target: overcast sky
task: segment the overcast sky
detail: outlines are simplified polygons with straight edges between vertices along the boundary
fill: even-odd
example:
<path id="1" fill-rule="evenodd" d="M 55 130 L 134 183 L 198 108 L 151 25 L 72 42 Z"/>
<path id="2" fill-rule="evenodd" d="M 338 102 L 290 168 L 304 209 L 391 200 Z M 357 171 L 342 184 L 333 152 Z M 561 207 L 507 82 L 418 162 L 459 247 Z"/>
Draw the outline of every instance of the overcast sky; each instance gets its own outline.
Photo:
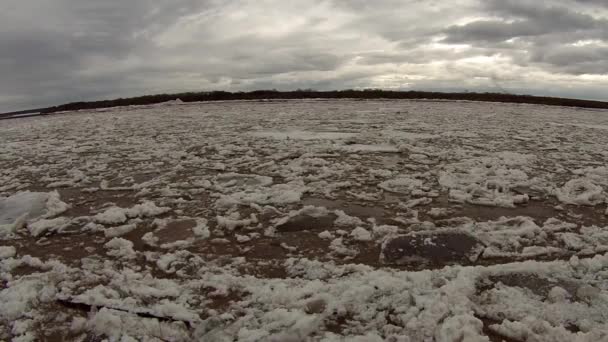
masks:
<path id="1" fill-rule="evenodd" d="M 0 112 L 81 100 L 89 100 L 181 91 L 315 88 L 320 90 L 354 88 L 492 91 L 502 91 L 608 100 L 608 0 L 377 0 L 281 1 L 155 0 L 5 0 L 0 15 Z"/>

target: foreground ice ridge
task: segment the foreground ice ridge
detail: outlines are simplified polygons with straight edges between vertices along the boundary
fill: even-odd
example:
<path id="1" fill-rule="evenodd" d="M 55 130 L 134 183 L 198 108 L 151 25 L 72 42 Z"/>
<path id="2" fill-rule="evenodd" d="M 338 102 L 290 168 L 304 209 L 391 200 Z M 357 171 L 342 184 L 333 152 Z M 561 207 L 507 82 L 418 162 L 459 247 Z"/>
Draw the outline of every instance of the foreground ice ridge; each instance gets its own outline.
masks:
<path id="1" fill-rule="evenodd" d="M 64 307 L 77 312 L 63 322 L 74 338 L 87 331 L 108 336 L 111 340 L 153 338 L 164 340 L 246 341 L 273 340 L 341 341 L 345 338 L 363 341 L 418 341 L 425 340 L 448 341 L 489 341 L 484 331 L 489 330 L 517 340 L 562 341 L 599 341 L 605 339 L 608 303 L 603 282 L 598 275 L 608 267 L 608 255 L 599 255 L 592 258 L 550 262 L 526 262 L 484 267 L 448 267 L 441 270 L 413 272 L 379 269 L 354 264 L 338 265 L 300 258 L 286 259 L 285 264 L 291 279 L 263 279 L 235 274 L 236 259 L 230 266 L 220 267 L 187 253 L 177 253 L 176 260 L 187 258 L 197 271 L 193 276 L 174 279 L 157 278 L 149 273 L 97 258 L 84 260 L 85 268 L 71 268 L 57 261 L 44 262 L 28 256 L 1 259 L 4 273 L 25 264 L 40 269 L 36 274 L 7 281 L 7 286 L 0 294 L 3 305 L 1 318 L 14 331 L 22 329 L 21 338 L 26 338 L 33 327 L 46 321 L 38 309 L 43 306 Z M 219 313 L 213 300 L 234 293 L 238 294 L 225 312 Z M 527 280 L 528 284 L 513 286 L 516 277 Z"/>

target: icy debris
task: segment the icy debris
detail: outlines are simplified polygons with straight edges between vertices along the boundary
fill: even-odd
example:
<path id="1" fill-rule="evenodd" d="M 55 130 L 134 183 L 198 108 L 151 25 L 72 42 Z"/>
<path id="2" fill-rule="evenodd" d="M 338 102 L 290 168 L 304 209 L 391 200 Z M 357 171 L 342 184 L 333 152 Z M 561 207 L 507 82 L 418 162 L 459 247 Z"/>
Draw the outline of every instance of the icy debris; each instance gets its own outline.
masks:
<path id="1" fill-rule="evenodd" d="M 106 180 L 102 180 L 100 183 L 99 188 L 106 191 L 120 191 L 131 190 L 142 187 L 143 185 L 141 184 L 137 186 L 123 186 L 111 187 L 109 186 L 109 182 Z"/>
<path id="2" fill-rule="evenodd" d="M 567 204 L 584 205 L 593 206 L 604 202 L 605 198 L 602 187 L 595 184 L 588 179 L 580 178 L 573 179 L 565 183 L 563 187 L 555 190 L 555 194 L 559 201 Z"/>
<path id="3" fill-rule="evenodd" d="M 584 241 L 582 239 L 578 234 L 572 233 L 562 233 L 560 237 L 565 246 L 569 249 L 574 250 L 578 250 L 582 249 L 585 245 Z"/>
<path id="4" fill-rule="evenodd" d="M 323 132 L 305 131 L 300 130 L 282 131 L 263 131 L 253 132 L 250 134 L 256 137 L 267 138 L 282 140 L 287 140 L 291 139 L 300 140 L 335 140 L 352 138 L 356 136 L 356 133 L 340 132 L 328 132 L 330 131 Z"/>
<path id="5" fill-rule="evenodd" d="M 399 232 L 399 227 L 392 225 L 373 225 L 372 230 L 374 238 L 378 239 L 387 236 L 393 235 Z"/>
<path id="6" fill-rule="evenodd" d="M 546 232 L 534 222 L 531 218 L 523 216 L 515 217 L 502 217 L 497 220 L 484 222 L 479 222 L 472 226 L 468 226 L 475 235 L 488 247 L 484 252 L 483 257 L 513 256 L 519 250 L 524 247 L 546 240 Z M 531 252 L 534 250 L 530 249 L 527 251 Z"/>
<path id="7" fill-rule="evenodd" d="M 134 217 L 150 217 L 159 215 L 170 211 L 170 207 L 159 207 L 151 201 L 145 201 L 142 203 L 134 206 L 127 211 L 127 216 L 131 218 Z"/>
<path id="8" fill-rule="evenodd" d="M 318 234 L 319 237 L 323 239 L 334 239 L 334 235 L 330 232 L 327 230 L 324 231 Z"/>
<path id="9" fill-rule="evenodd" d="M 0 321 L 5 322 L 13 322 L 20 318 L 31 314 L 32 307 L 38 304 L 39 300 L 39 297 L 47 295 L 50 289 L 46 288 L 43 280 L 35 278 L 29 279 L 21 278 L 0 291 L 0 303 L 2 303 L 2 310 L 0 310 Z"/>
<path id="10" fill-rule="evenodd" d="M 577 227 L 577 223 L 573 223 L 562 221 L 556 218 L 548 218 L 543 224 L 542 229 L 545 231 L 549 231 L 555 233 L 564 231 L 571 230 Z"/>
<path id="11" fill-rule="evenodd" d="M 305 307 L 304 309 L 306 313 L 311 314 L 319 314 L 326 310 L 327 305 L 327 301 L 322 298 L 315 298 L 317 299 L 312 299 L 306 302 Z"/>
<path id="12" fill-rule="evenodd" d="M 13 246 L 0 246 L 0 259 L 4 259 L 14 257 L 16 254 L 16 248 Z"/>
<path id="13" fill-rule="evenodd" d="M 185 325 L 181 325 L 152 318 L 143 318 L 127 312 L 105 308 L 101 308 L 98 312 L 93 313 L 87 324 L 87 328 L 94 332 L 95 334 L 108 336 L 112 341 L 128 341 L 145 340 L 149 338 L 173 341 L 184 341 L 189 340 L 190 335 Z"/>
<path id="14" fill-rule="evenodd" d="M 130 241 L 119 237 L 115 237 L 105 244 L 104 247 L 109 250 L 107 253 L 108 255 L 124 259 L 133 259 L 136 257 L 136 253 L 133 248 L 133 243 Z"/>
<path id="15" fill-rule="evenodd" d="M 167 273 L 173 273 L 177 270 L 171 265 L 181 260 L 181 258 L 179 254 L 175 253 L 167 253 L 162 255 L 158 258 L 158 259 L 156 263 L 158 267 L 162 270 Z"/>
<path id="16" fill-rule="evenodd" d="M 426 213 L 430 216 L 434 218 L 439 218 L 448 216 L 452 211 L 450 208 L 439 208 L 436 207 L 432 208 Z"/>
<path id="17" fill-rule="evenodd" d="M 445 169 L 439 172 L 439 185 L 449 190 L 449 200 L 455 202 L 476 204 L 490 206 L 513 207 L 517 204 L 526 203 L 529 199 L 529 195 L 513 192 L 514 187 L 528 187 L 536 183 L 538 179 L 530 179 L 524 169 L 536 157 L 507 152 L 501 152 L 496 157 L 474 158 L 447 165 Z"/>
<path id="18" fill-rule="evenodd" d="M 0 198 L 0 237 L 8 236 L 14 233 L 28 222 L 32 222 L 38 218 L 50 218 L 66 211 L 69 207 L 69 205 L 61 201 L 57 191 L 53 191 L 48 193 L 24 191 L 25 192 L 19 192 L 7 198 Z"/>
<path id="19" fill-rule="evenodd" d="M 506 192 L 501 188 L 488 189 L 487 187 L 478 186 L 476 187 L 470 187 L 465 191 L 458 189 L 450 189 L 448 196 L 451 202 L 462 203 L 467 203 L 486 206 L 493 206 L 510 208 L 514 208 L 518 204 L 528 203 L 530 197 L 526 194 L 515 194 L 508 192 Z"/>
<path id="20" fill-rule="evenodd" d="M 237 242 L 242 243 L 243 243 L 247 242 L 251 240 L 251 237 L 247 235 L 245 235 L 235 234 L 235 239 L 236 237 Z"/>
<path id="21" fill-rule="evenodd" d="M 568 301 L 571 296 L 569 292 L 563 288 L 558 286 L 554 286 L 556 287 L 551 288 L 547 296 L 548 300 L 554 303 L 562 303 Z"/>
<path id="22" fill-rule="evenodd" d="M 145 217 L 150 217 L 160 215 L 171 210 L 169 207 L 159 207 L 154 203 L 150 201 L 144 201 L 143 203 L 137 204 L 131 208 L 112 207 L 94 216 L 94 221 L 105 224 L 118 224 L 126 222 L 128 218 Z"/>
<path id="23" fill-rule="evenodd" d="M 384 190 L 397 193 L 410 194 L 414 190 L 418 189 L 423 186 L 423 180 L 415 179 L 407 177 L 400 177 L 394 179 L 388 180 L 380 183 L 378 186 Z"/>
<path id="24" fill-rule="evenodd" d="M 95 221 L 105 224 L 118 224 L 123 223 L 127 221 L 126 209 L 121 208 L 117 207 L 111 207 L 103 212 L 95 215 L 94 217 Z"/>
<path id="25" fill-rule="evenodd" d="M 115 227 L 112 227 L 104 230 L 104 235 L 107 237 L 116 237 L 121 236 L 130 232 L 137 228 L 137 224 L 133 223 L 134 224 L 127 224 Z"/>
<path id="26" fill-rule="evenodd" d="M 69 209 L 70 205 L 62 201 L 61 201 L 59 193 L 57 191 L 53 191 L 47 194 L 46 207 L 46 212 L 43 217 L 49 218 L 63 213 Z"/>
<path id="27" fill-rule="evenodd" d="M 238 188 L 242 189 L 250 187 L 265 187 L 269 186 L 273 183 L 273 179 L 271 177 L 252 174 L 224 173 L 216 176 L 215 182 L 217 187 L 222 188 Z"/>
<path id="28" fill-rule="evenodd" d="M 356 153 L 357 152 L 377 152 L 392 153 L 396 153 L 400 151 L 396 146 L 392 145 L 385 144 L 381 145 L 365 144 L 350 144 L 348 145 L 342 145 L 338 146 L 339 149 L 344 151 Z"/>
<path id="29" fill-rule="evenodd" d="M 141 239 L 147 245 L 153 247 L 157 246 L 159 239 L 159 238 L 154 235 L 153 232 L 148 232 L 144 234 Z"/>
<path id="30" fill-rule="evenodd" d="M 282 232 L 289 232 L 307 230 L 318 230 L 331 228 L 333 226 L 336 216 L 323 207 L 306 206 L 297 211 L 292 211 L 285 217 L 278 220 L 275 225 L 277 231 Z"/>
<path id="31" fill-rule="evenodd" d="M 522 250 L 520 255 L 524 257 L 533 257 L 542 255 L 546 255 L 561 252 L 561 249 L 555 247 L 549 246 L 525 246 Z"/>
<path id="32" fill-rule="evenodd" d="M 59 187 L 64 187 L 77 186 L 82 184 L 86 184 L 89 182 L 89 178 L 85 174 L 83 171 L 74 168 L 67 171 L 67 175 L 71 178 L 66 180 L 60 180 L 52 182 L 46 185 L 48 188 Z"/>
<path id="33" fill-rule="evenodd" d="M 601 341 L 605 336 L 603 332 L 596 330 L 588 333 L 584 332 L 574 333 L 569 331 L 563 326 L 554 326 L 545 320 L 529 316 L 520 321 L 516 321 L 507 319 L 503 320 L 501 324 L 497 324 L 491 325 L 491 329 L 501 335 L 516 341 L 543 341 L 559 342 L 582 341 Z"/>
<path id="34" fill-rule="evenodd" d="M 223 228 L 229 231 L 233 231 L 237 228 L 242 227 L 246 227 L 259 222 L 255 214 L 252 213 L 249 218 L 245 219 L 240 219 L 240 212 L 235 212 L 226 217 L 217 215 L 216 219 L 218 228 Z"/>
<path id="35" fill-rule="evenodd" d="M 60 231 L 64 228 L 70 223 L 70 219 L 63 217 L 59 217 L 52 219 L 41 219 L 34 222 L 28 224 L 27 228 L 32 236 L 37 237 L 48 231 Z"/>
<path id="36" fill-rule="evenodd" d="M 597 299 L 601 292 L 601 290 L 597 288 L 590 285 L 584 284 L 586 285 L 581 285 L 576 291 L 576 298 L 579 300 L 589 303 L 591 303 Z"/>
<path id="37" fill-rule="evenodd" d="M 248 204 L 253 203 L 261 205 L 265 205 L 269 204 L 276 205 L 282 205 L 300 202 L 302 195 L 309 190 L 308 188 L 299 184 L 277 184 L 270 187 L 264 187 L 252 189 L 248 189 L 244 191 L 234 192 L 229 195 L 235 203 Z"/>
<path id="38" fill-rule="evenodd" d="M 180 303 L 171 302 L 166 300 L 161 300 L 161 302 L 152 306 L 151 311 L 157 316 L 170 318 L 174 320 L 179 321 L 193 323 L 197 323 L 200 321 L 200 317 L 195 313 L 190 310 L 185 306 Z"/>
<path id="39" fill-rule="evenodd" d="M 344 211 L 340 210 L 335 210 L 334 213 L 335 213 L 337 217 L 335 221 L 334 222 L 335 225 L 341 227 L 347 227 L 352 226 L 363 225 L 363 221 L 359 218 L 354 216 L 347 215 Z"/>
<path id="40" fill-rule="evenodd" d="M 289 252 L 293 252 L 297 251 L 297 247 L 288 245 L 287 243 L 283 242 L 279 244 L 284 249 Z"/>
<path id="41" fill-rule="evenodd" d="M 459 314 L 451 317 L 445 320 L 445 321 L 437 331 L 435 335 L 435 341 L 440 342 L 454 342 L 458 341 L 481 342 L 490 342 L 490 340 L 483 332 L 483 322 L 477 318 L 470 314 Z"/>
<path id="42" fill-rule="evenodd" d="M 357 255 L 359 251 L 354 248 L 351 248 L 345 245 L 342 237 L 339 238 L 335 238 L 335 239 L 331 241 L 329 248 L 331 251 L 339 256 L 349 257 L 353 257 Z"/>
<path id="43" fill-rule="evenodd" d="M 372 240 L 372 236 L 370 232 L 364 228 L 362 227 L 356 227 L 350 234 L 355 240 L 360 241 L 370 241 Z"/>
<path id="44" fill-rule="evenodd" d="M 193 233 L 199 238 L 205 239 L 210 237 L 210 233 L 207 220 L 203 218 L 196 218 L 196 226 L 192 228 Z"/>
<path id="45" fill-rule="evenodd" d="M 404 208 L 411 208 L 422 205 L 430 204 L 432 201 L 432 199 L 427 197 L 423 197 L 419 198 L 410 200 L 405 203 L 402 204 Z"/>
<path id="46" fill-rule="evenodd" d="M 381 133 L 390 138 L 395 138 L 409 140 L 426 140 L 435 139 L 441 136 L 427 133 L 413 132 L 393 130 L 386 130 Z"/>
<path id="47" fill-rule="evenodd" d="M 496 154 L 497 159 L 503 164 L 508 166 L 525 165 L 529 164 L 532 162 L 537 160 L 536 156 L 532 154 L 525 154 L 514 152 L 508 151 L 504 151 Z"/>
<path id="48" fill-rule="evenodd" d="M 375 177 L 384 178 L 388 178 L 393 176 L 393 171 L 385 169 L 371 169 L 367 172 L 372 176 Z"/>
<path id="49" fill-rule="evenodd" d="M 179 240 L 177 240 L 161 244 L 159 248 L 166 249 L 184 248 L 193 244 L 195 240 L 192 236 L 190 238 Z"/>

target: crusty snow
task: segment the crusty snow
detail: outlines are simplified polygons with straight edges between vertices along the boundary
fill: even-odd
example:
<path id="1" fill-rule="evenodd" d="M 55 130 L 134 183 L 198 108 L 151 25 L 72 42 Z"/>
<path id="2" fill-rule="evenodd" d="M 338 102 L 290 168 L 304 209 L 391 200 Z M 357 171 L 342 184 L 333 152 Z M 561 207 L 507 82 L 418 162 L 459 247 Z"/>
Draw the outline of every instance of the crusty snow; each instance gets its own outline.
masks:
<path id="1" fill-rule="evenodd" d="M 31 341 L 47 340 L 170 341 L 356 341 L 361 342 L 474 341 L 607 341 L 608 329 L 608 111 L 533 105 L 442 101 L 398 101 L 300 100 L 187 103 L 177 101 L 162 105 L 125 107 L 0 121 L 0 317 L 0 340 Z"/>

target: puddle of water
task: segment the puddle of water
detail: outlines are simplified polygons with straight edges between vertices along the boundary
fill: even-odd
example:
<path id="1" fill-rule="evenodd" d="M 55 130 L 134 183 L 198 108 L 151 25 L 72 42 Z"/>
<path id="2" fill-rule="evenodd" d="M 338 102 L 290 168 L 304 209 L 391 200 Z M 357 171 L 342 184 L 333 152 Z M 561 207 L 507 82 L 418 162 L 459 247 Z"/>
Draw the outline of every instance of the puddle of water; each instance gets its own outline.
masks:
<path id="1" fill-rule="evenodd" d="M 405 235 L 396 237 L 386 242 L 382 249 L 381 256 L 382 261 L 387 264 L 396 264 L 400 265 L 414 263 L 418 263 L 446 265 L 451 263 L 466 264 L 471 264 L 470 258 L 476 256 L 483 249 L 483 245 L 476 239 L 470 235 L 458 232 L 435 233 L 425 233 L 413 235 Z"/>
<path id="2" fill-rule="evenodd" d="M 536 274 L 514 273 L 507 274 L 492 276 L 488 277 L 487 281 L 489 281 L 492 285 L 500 282 L 506 286 L 515 287 L 527 288 L 537 295 L 544 297 L 546 297 L 551 289 L 556 286 L 560 286 L 570 293 L 573 297 L 575 295 L 578 285 L 575 283 L 547 279 Z"/>
<path id="3" fill-rule="evenodd" d="M 194 236 L 192 228 L 196 226 L 196 221 L 192 219 L 185 219 L 183 220 L 177 220 L 169 222 L 167 226 L 155 232 L 154 234 L 159 240 L 159 244 L 171 243 L 176 241 L 185 240 L 189 238 Z"/>
<path id="4" fill-rule="evenodd" d="M 564 210 L 558 210 L 554 208 L 559 202 L 548 199 L 531 201 L 525 204 L 510 208 L 476 205 L 465 203 L 453 203 L 449 202 L 446 196 L 439 196 L 429 205 L 433 207 L 449 208 L 454 209 L 451 217 L 462 216 L 468 217 L 476 221 L 487 221 L 499 219 L 501 217 L 527 216 L 532 218 L 537 224 L 541 224 L 550 218 L 558 218 L 569 222 L 573 222 L 573 217 L 575 223 L 586 225 L 604 225 L 608 224 L 608 216 L 604 215 L 603 210 L 600 206 L 591 207 L 585 206 L 563 205 Z"/>
<path id="5" fill-rule="evenodd" d="M 82 258 L 97 254 L 104 253 L 103 244 L 104 240 L 99 240 L 90 234 L 80 234 L 76 235 L 65 235 L 61 236 L 53 235 L 48 238 L 44 244 L 37 244 L 33 238 L 28 237 L 18 242 L 16 247 L 19 255 L 29 255 L 46 260 L 53 256 L 69 264 L 78 263 Z M 87 251 L 87 247 L 91 248 L 92 252 Z"/>
<path id="6" fill-rule="evenodd" d="M 135 193 L 131 191 L 113 191 L 101 190 L 91 193 L 82 192 L 78 189 L 67 188 L 65 189 L 59 189 L 60 197 L 64 202 L 71 204 L 71 206 L 66 212 L 61 215 L 65 216 L 69 216 L 73 217 L 93 215 L 106 204 L 111 203 L 119 207 L 128 208 L 138 203 L 138 201 L 135 197 Z"/>
<path id="7" fill-rule="evenodd" d="M 325 216 L 315 217 L 308 215 L 304 214 L 300 214 L 291 218 L 286 222 L 276 227 L 277 232 L 287 232 L 310 231 L 320 231 L 329 229 L 333 227 L 333 224 L 337 216 L 333 214 L 329 214 Z"/>

